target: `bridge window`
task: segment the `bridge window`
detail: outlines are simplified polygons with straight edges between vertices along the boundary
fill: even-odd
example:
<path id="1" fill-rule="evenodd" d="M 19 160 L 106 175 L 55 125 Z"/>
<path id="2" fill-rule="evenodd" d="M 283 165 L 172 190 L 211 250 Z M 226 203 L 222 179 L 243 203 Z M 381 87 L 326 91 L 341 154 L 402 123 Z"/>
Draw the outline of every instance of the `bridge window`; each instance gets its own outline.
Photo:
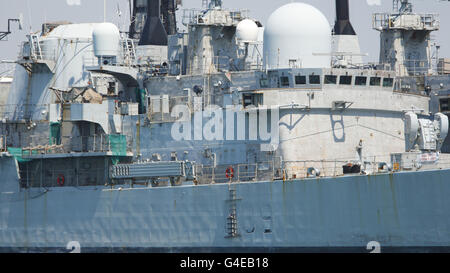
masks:
<path id="1" fill-rule="evenodd" d="M 281 86 L 284 87 L 288 87 L 290 86 L 289 77 L 285 76 L 281 76 L 283 77 L 280 77 Z"/>
<path id="2" fill-rule="evenodd" d="M 381 78 L 379 77 L 371 77 L 370 80 L 370 86 L 380 86 L 381 82 Z"/>
<path id="3" fill-rule="evenodd" d="M 310 75 L 309 78 L 309 83 L 312 84 L 321 84 L 320 75 Z"/>
<path id="4" fill-rule="evenodd" d="M 295 84 L 298 85 L 305 85 L 306 83 L 306 76 L 305 76 L 297 75 L 299 76 L 295 76 Z"/>
<path id="5" fill-rule="evenodd" d="M 352 76 L 341 76 L 340 78 L 340 82 L 338 82 L 342 85 L 351 85 L 352 83 Z"/>
<path id="6" fill-rule="evenodd" d="M 327 84 L 337 84 L 337 76 L 333 75 L 325 75 L 324 83 Z"/>
<path id="7" fill-rule="evenodd" d="M 359 76 L 358 75 L 355 79 L 355 85 L 358 86 L 366 86 L 367 84 L 367 77 Z"/>
<path id="8" fill-rule="evenodd" d="M 443 112 L 450 112 L 450 98 L 444 98 L 446 99 L 441 99 L 440 102 L 440 111 Z"/>
<path id="9" fill-rule="evenodd" d="M 263 95 L 261 94 L 243 94 L 243 104 L 244 108 L 248 107 L 249 106 L 257 106 L 262 105 L 263 99 Z"/>
<path id="10" fill-rule="evenodd" d="M 394 81 L 394 79 L 392 78 L 384 78 L 383 81 L 383 87 L 393 87 Z"/>

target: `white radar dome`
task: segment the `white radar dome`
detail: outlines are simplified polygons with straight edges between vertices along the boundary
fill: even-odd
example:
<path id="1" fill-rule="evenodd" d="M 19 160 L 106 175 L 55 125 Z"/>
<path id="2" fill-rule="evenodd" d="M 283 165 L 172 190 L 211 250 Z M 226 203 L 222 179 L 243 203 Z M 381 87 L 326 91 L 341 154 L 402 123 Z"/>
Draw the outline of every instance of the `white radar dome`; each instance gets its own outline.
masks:
<path id="1" fill-rule="evenodd" d="M 100 57 L 110 57 L 117 56 L 119 51 L 120 37 L 120 33 L 118 28 L 114 24 L 110 23 L 100 23 L 94 28 L 93 33 L 93 40 L 94 52 L 95 56 Z"/>
<path id="2" fill-rule="evenodd" d="M 264 61 L 267 68 L 270 69 L 295 67 L 310 68 L 329 68 L 331 65 L 331 28 L 328 21 L 321 11 L 311 5 L 303 3 L 290 3 L 279 8 L 271 14 L 265 27 L 264 36 Z"/>
<path id="3" fill-rule="evenodd" d="M 255 42 L 258 40 L 259 28 L 256 23 L 253 20 L 247 19 L 242 20 L 237 26 L 236 31 L 236 36 L 239 42 Z"/>

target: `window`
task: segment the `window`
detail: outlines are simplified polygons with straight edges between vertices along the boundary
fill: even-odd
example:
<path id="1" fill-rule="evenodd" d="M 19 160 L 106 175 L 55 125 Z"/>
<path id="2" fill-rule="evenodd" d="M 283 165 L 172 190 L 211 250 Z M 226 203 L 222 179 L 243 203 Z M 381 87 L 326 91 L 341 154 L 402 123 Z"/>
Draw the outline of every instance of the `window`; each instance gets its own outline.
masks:
<path id="1" fill-rule="evenodd" d="M 367 82 L 367 77 L 359 76 L 358 75 L 355 79 L 355 85 L 360 86 L 366 86 Z"/>
<path id="2" fill-rule="evenodd" d="M 337 84 L 337 76 L 331 75 L 325 75 L 324 83 L 327 84 Z"/>
<path id="3" fill-rule="evenodd" d="M 263 98 L 262 94 L 243 94 L 243 102 L 244 108 L 245 108 L 252 105 L 253 106 L 258 106 L 262 104 Z"/>
<path id="4" fill-rule="evenodd" d="M 108 84 L 107 94 L 110 95 L 115 95 L 116 91 L 116 83 L 114 82 L 110 82 L 108 83 L 109 85 Z"/>
<path id="5" fill-rule="evenodd" d="M 444 98 L 446 99 L 441 99 L 440 102 L 440 111 L 443 112 L 449 112 L 450 110 L 450 99 L 448 98 Z"/>
<path id="6" fill-rule="evenodd" d="M 321 84 L 320 75 L 310 75 L 309 78 L 309 83 L 312 84 Z"/>
<path id="7" fill-rule="evenodd" d="M 370 80 L 370 86 L 380 86 L 381 82 L 381 78 L 379 77 L 371 77 Z"/>
<path id="8" fill-rule="evenodd" d="M 289 81 L 289 77 L 284 76 L 280 77 L 281 85 L 281 86 L 285 87 L 289 87 L 290 85 Z"/>
<path id="9" fill-rule="evenodd" d="M 341 76 L 340 79 L 340 84 L 343 85 L 351 85 L 352 81 L 352 76 Z"/>
<path id="10" fill-rule="evenodd" d="M 383 81 L 383 87 L 393 87 L 394 81 L 394 79 L 392 78 L 384 78 Z"/>
<path id="11" fill-rule="evenodd" d="M 269 84 L 268 79 L 266 79 L 262 78 L 261 80 L 260 78 L 260 85 L 262 88 L 267 87 L 268 87 L 268 82 Z"/>
<path id="12" fill-rule="evenodd" d="M 295 76 L 295 84 L 298 85 L 305 85 L 306 83 L 306 76 L 305 76 L 297 75 L 299 76 Z"/>

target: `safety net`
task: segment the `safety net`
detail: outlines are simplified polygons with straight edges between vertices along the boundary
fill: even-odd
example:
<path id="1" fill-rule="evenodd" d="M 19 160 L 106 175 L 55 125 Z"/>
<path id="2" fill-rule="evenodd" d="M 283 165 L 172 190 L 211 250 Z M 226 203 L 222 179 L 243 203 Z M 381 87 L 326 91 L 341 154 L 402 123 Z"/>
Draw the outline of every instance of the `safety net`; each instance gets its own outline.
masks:
<path id="1" fill-rule="evenodd" d="M 127 143 L 126 136 L 124 135 L 108 135 L 108 139 L 110 146 L 110 150 L 114 156 L 126 156 L 127 154 Z"/>
<path id="2" fill-rule="evenodd" d="M 50 137 L 49 144 L 51 145 L 55 144 L 57 145 L 61 144 L 61 124 L 58 122 L 52 122 L 54 123 L 50 123 Z"/>
<path id="3" fill-rule="evenodd" d="M 136 91 L 136 95 L 137 101 L 139 105 L 139 114 L 144 114 L 146 112 L 145 103 L 147 93 L 145 89 L 141 89 L 137 88 Z"/>
<path id="4" fill-rule="evenodd" d="M 24 159 L 23 156 L 24 155 L 23 150 L 22 148 L 18 148 L 8 147 L 7 149 L 8 153 L 15 157 L 16 160 L 20 163 L 26 162 L 30 162 L 32 160 L 28 159 Z M 32 154 L 35 155 L 37 154 L 37 151 L 32 151 Z M 27 151 L 26 153 L 28 154 L 29 152 Z"/>

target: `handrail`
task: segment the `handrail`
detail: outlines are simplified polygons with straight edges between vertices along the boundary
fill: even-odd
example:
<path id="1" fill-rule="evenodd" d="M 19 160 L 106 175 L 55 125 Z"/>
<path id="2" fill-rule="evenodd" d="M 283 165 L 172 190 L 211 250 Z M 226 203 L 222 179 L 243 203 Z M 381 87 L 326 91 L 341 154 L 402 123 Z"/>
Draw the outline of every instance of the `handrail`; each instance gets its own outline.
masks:
<path id="1" fill-rule="evenodd" d="M 55 144 L 48 145 L 38 145 L 22 148 L 22 156 L 26 157 L 34 155 L 36 153 L 45 155 L 50 154 L 81 153 L 103 153 L 114 152 L 114 144 L 112 143 L 109 135 L 94 135 L 90 136 L 63 136 L 58 139 L 54 137 L 50 142 Z M 126 148 L 126 152 L 131 152 L 133 145 L 133 140 L 130 136 L 125 136 L 126 140 Z"/>
<path id="2" fill-rule="evenodd" d="M 409 28 L 422 29 L 435 30 L 439 29 L 440 25 L 439 20 L 439 14 L 434 13 L 418 14 L 403 14 L 381 13 L 375 13 L 372 17 L 372 25 L 375 30 L 390 29 L 411 29 Z M 420 20 L 419 24 L 415 25 L 411 25 L 411 21 L 405 22 L 405 15 L 412 16 L 420 16 Z"/>
<path id="3" fill-rule="evenodd" d="M 267 181 L 310 178 L 317 177 L 327 178 L 340 177 L 344 175 L 343 166 L 348 164 L 361 165 L 361 172 L 357 174 L 364 174 L 368 175 L 389 173 L 401 170 L 395 170 L 390 165 L 391 155 L 385 155 L 383 156 L 374 156 L 366 157 L 362 163 L 354 159 L 315 160 L 285 161 L 278 163 L 274 161 L 254 163 L 250 164 L 242 164 L 220 165 L 215 167 L 211 166 L 200 165 L 197 169 L 197 176 L 200 184 L 226 183 Z M 428 169 L 439 169 L 450 168 L 450 155 L 442 157 L 436 164 L 429 165 Z M 226 172 L 227 168 L 233 168 L 235 174 L 231 179 L 227 177 Z M 312 170 L 318 171 L 316 173 L 310 171 Z M 417 169 L 424 168 L 423 165 Z M 422 163 L 426 166 L 428 163 Z"/>
<path id="4" fill-rule="evenodd" d="M 7 139 L 6 135 L 0 135 L 0 152 L 6 152 L 7 150 Z"/>

